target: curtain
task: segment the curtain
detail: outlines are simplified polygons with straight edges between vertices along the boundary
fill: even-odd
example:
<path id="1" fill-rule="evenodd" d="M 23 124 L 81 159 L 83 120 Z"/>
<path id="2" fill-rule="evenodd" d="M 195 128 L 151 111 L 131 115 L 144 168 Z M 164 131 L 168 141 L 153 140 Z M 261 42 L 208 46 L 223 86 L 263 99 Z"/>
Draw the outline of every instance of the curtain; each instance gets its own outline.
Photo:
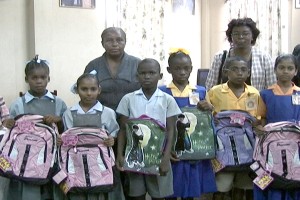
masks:
<path id="1" fill-rule="evenodd" d="M 229 13 L 229 19 L 236 18 L 251 17 L 257 24 L 258 29 L 260 30 L 260 34 L 257 40 L 256 44 L 258 48 L 269 53 L 274 59 L 276 57 L 281 53 L 288 50 L 287 49 L 288 38 L 282 37 L 287 35 L 287 31 L 288 17 L 288 7 L 285 5 L 288 5 L 288 0 L 243 0 L 245 1 L 237 0 L 227 0 L 225 4 L 227 4 L 227 13 Z"/>
<path id="2" fill-rule="evenodd" d="M 160 62 L 162 62 L 166 59 L 165 44 L 164 40 L 165 38 L 164 27 L 165 11 L 165 7 L 170 6 L 170 0 L 115 0 L 113 1 L 109 0 L 106 4 L 110 4 L 111 8 L 107 8 L 112 12 L 107 13 L 107 20 L 110 20 L 106 26 L 118 26 L 123 28 L 126 33 L 127 37 L 126 52 L 133 55 L 137 56 L 143 59 L 149 57 L 156 59 Z"/>

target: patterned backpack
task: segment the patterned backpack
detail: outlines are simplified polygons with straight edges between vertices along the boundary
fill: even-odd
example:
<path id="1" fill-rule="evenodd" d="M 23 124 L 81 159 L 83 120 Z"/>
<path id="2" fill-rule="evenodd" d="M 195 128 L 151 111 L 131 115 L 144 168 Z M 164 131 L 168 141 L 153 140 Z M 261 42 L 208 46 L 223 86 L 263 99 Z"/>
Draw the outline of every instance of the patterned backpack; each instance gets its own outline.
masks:
<path id="1" fill-rule="evenodd" d="M 252 123 L 256 119 L 246 112 L 244 111 L 230 110 L 228 111 L 223 111 L 216 114 L 215 118 L 218 122 L 215 129 L 217 138 L 217 145 L 216 158 L 226 170 L 245 170 L 253 161 L 253 151 L 255 143 L 255 135 L 252 128 Z"/>
<path id="2" fill-rule="evenodd" d="M 252 169 L 259 175 L 265 172 L 269 173 L 274 179 L 270 186 L 270 187 L 282 189 L 291 189 L 300 187 L 300 157 L 299 153 L 300 141 L 300 127 L 296 123 L 285 121 L 282 122 L 270 123 L 265 126 L 265 133 L 262 137 L 257 137 L 255 149 L 253 158 L 256 162 L 256 165 L 252 165 Z"/>
<path id="3" fill-rule="evenodd" d="M 91 128 L 75 127 L 65 131 L 62 135 L 62 144 L 59 148 L 58 153 L 58 161 L 60 170 L 53 179 L 61 188 L 65 194 L 69 192 L 84 192 L 95 193 L 112 191 L 114 182 L 113 169 L 115 162 L 114 152 L 111 147 L 107 147 L 103 142 L 108 136 L 107 132 L 103 129 L 97 128 Z"/>
<path id="4" fill-rule="evenodd" d="M 58 134 L 56 125 L 54 124 L 50 127 L 42 122 L 44 116 L 27 114 L 25 115 L 16 116 L 16 122 L 13 128 L 6 134 L 1 143 L 0 152 L 0 174 L 5 177 L 14 178 L 26 182 L 37 184 L 44 184 L 51 180 L 54 172 L 54 167 L 57 149 L 57 136 Z"/>

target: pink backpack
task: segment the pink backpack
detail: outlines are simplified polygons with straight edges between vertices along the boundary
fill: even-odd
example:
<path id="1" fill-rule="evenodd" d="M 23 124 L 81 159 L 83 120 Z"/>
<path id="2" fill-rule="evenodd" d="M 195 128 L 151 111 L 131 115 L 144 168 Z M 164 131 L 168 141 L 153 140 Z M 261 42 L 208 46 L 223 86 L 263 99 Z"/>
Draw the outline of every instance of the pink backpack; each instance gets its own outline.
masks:
<path id="1" fill-rule="evenodd" d="M 58 183 L 65 194 L 69 192 L 87 192 L 92 193 L 107 192 L 113 190 L 113 167 L 115 163 L 114 153 L 111 147 L 107 147 L 102 141 L 109 136 L 105 130 L 97 128 L 90 128 L 76 127 L 67 130 L 62 135 L 62 144 L 58 151 L 58 162 L 61 171 L 53 178 L 56 183 Z"/>
<path id="2" fill-rule="evenodd" d="M 300 142 L 300 127 L 296 123 L 285 121 L 281 122 L 271 123 L 265 126 L 266 133 L 262 137 L 257 137 L 256 142 L 254 154 L 253 159 L 257 161 L 262 170 L 254 169 L 254 171 L 264 171 L 270 173 L 274 180 L 270 187 L 284 189 L 290 189 L 294 187 L 299 187 L 300 181 L 300 156 L 299 152 Z"/>
<path id="3" fill-rule="evenodd" d="M 55 124 L 51 127 L 42 123 L 43 117 L 44 116 L 27 114 L 28 115 L 21 115 L 17 117 L 16 122 L 13 128 L 5 134 L 0 149 L 0 171 L 1 175 L 11 178 L 15 178 L 22 181 L 37 184 L 44 184 L 51 180 L 54 170 L 53 168 L 55 161 L 57 149 L 57 134 L 58 136 L 57 128 Z"/>

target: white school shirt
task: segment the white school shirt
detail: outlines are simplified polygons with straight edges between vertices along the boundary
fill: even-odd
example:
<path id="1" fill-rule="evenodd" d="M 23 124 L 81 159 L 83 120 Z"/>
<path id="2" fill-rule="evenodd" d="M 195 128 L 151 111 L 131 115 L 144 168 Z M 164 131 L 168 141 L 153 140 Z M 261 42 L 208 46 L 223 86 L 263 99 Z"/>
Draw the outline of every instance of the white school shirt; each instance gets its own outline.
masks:
<path id="1" fill-rule="evenodd" d="M 126 116 L 130 118 L 137 118 L 143 115 L 147 115 L 147 116 L 159 121 L 165 125 L 166 125 L 166 118 L 177 115 L 181 113 L 181 111 L 177 104 L 175 100 L 172 96 L 168 94 L 163 92 L 159 89 L 157 89 L 148 101 L 141 88 L 139 90 L 126 94 L 121 100 L 117 108 L 116 112 L 122 115 Z"/>
<path id="2" fill-rule="evenodd" d="M 63 116 L 63 121 L 65 129 L 65 130 L 69 129 L 73 127 L 73 118 L 71 112 L 72 111 L 77 111 L 77 114 L 96 114 L 96 110 L 102 112 L 101 117 L 101 121 L 103 128 L 105 128 L 109 133 L 112 137 L 116 137 L 119 130 L 119 126 L 116 120 L 116 113 L 111 108 L 105 107 L 98 101 L 91 109 L 86 112 L 85 113 L 79 104 L 79 103 L 66 110 Z"/>

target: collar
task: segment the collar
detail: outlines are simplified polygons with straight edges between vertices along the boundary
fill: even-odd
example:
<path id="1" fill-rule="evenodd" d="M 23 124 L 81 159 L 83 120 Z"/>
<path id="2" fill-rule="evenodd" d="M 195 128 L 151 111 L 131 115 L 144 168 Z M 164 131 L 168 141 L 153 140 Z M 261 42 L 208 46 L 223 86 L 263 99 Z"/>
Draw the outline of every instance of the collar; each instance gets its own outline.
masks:
<path id="1" fill-rule="evenodd" d="M 229 88 L 228 83 L 227 81 L 226 83 L 225 83 L 221 85 L 221 92 L 224 93 L 228 93 L 229 91 L 233 91 Z M 255 92 L 252 87 L 248 87 L 250 86 L 248 85 L 245 83 L 244 84 L 245 91 L 243 92 L 246 93 L 250 94 L 255 93 Z"/>
<path id="2" fill-rule="evenodd" d="M 283 93 L 279 85 L 277 83 L 272 85 L 267 89 L 269 89 L 273 90 L 274 94 L 277 95 L 292 95 L 294 91 L 300 91 L 300 88 L 298 87 L 293 83 L 292 82 L 292 87 L 285 93 Z"/>
<path id="3" fill-rule="evenodd" d="M 103 110 L 103 106 L 98 100 L 97 103 L 91 108 L 86 112 L 85 113 L 79 103 L 76 104 L 69 109 L 72 111 L 77 111 L 77 113 L 82 114 L 92 113 L 96 111 L 102 112 Z"/>
<path id="4" fill-rule="evenodd" d="M 152 96 L 163 96 L 164 94 L 164 92 L 163 92 L 157 88 L 153 94 Z M 140 88 L 140 89 L 135 91 L 134 94 L 137 95 L 144 95 L 143 90 L 142 92 L 142 88 Z"/>
<path id="5" fill-rule="evenodd" d="M 197 89 L 196 86 L 195 86 L 188 84 L 187 84 L 185 88 L 184 89 L 184 90 L 188 89 L 192 90 L 196 90 Z M 173 80 L 168 86 L 167 84 L 167 88 L 174 89 L 178 89 L 178 87 L 174 84 Z"/>
<path id="6" fill-rule="evenodd" d="M 34 99 L 47 99 L 54 100 L 55 98 L 53 94 L 47 90 L 46 94 L 43 96 L 39 98 L 34 96 L 27 91 L 24 96 L 25 98 L 25 103 L 27 103 L 33 100 Z"/>

